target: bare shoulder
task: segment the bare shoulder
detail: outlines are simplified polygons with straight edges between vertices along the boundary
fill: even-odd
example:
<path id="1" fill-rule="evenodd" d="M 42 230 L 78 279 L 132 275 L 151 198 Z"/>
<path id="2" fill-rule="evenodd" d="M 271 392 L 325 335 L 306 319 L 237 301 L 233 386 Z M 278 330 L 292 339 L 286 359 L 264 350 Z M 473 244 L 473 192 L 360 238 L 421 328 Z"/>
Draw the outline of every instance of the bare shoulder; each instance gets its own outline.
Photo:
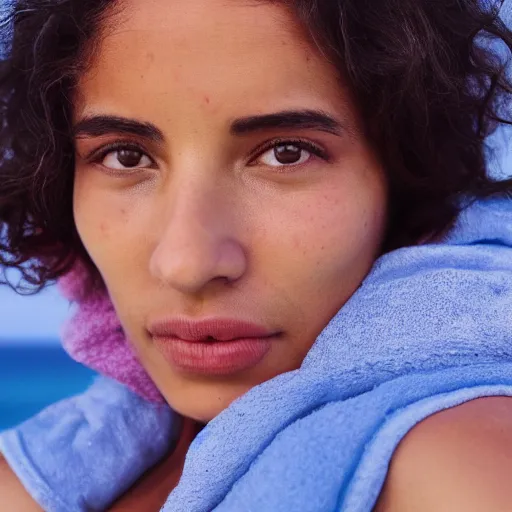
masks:
<path id="1" fill-rule="evenodd" d="M 28 493 L 2 456 L 0 454 L 0 503 L 9 503 L 10 506 L 9 510 L 15 510 L 19 512 L 44 512 Z"/>
<path id="2" fill-rule="evenodd" d="M 374 512 L 404 512 L 413 510 L 417 512 L 452 512 L 459 509 L 468 512 L 503 512 L 512 510 L 512 487 L 509 482 L 512 469 L 512 397 L 489 397 L 477 399 L 433 415 L 417 425 L 407 434 L 398 447 L 393 457 L 385 484 Z"/>

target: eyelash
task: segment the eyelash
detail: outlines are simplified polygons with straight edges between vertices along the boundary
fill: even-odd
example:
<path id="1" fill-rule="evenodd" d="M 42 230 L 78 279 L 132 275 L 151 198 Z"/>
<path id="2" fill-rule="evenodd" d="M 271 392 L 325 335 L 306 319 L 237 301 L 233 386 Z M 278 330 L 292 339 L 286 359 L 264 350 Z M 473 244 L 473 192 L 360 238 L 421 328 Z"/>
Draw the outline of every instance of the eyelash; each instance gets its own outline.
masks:
<path id="1" fill-rule="evenodd" d="M 325 161 L 329 161 L 330 157 L 327 151 L 320 146 L 310 141 L 302 139 L 284 139 L 274 139 L 263 144 L 253 151 L 249 159 L 249 165 L 256 165 L 252 163 L 259 157 L 269 150 L 278 146 L 291 145 L 307 151 Z M 146 149 L 139 145 L 132 142 L 124 142 L 120 141 L 108 144 L 90 154 L 86 159 L 91 163 L 100 164 L 106 157 L 111 152 L 124 150 L 140 152 L 149 158 L 154 165 L 154 159 L 150 157 Z M 282 168 L 293 167 L 300 167 L 305 164 L 295 164 L 285 165 L 283 164 Z M 127 174 L 126 171 L 113 171 L 112 172 L 118 174 Z"/>

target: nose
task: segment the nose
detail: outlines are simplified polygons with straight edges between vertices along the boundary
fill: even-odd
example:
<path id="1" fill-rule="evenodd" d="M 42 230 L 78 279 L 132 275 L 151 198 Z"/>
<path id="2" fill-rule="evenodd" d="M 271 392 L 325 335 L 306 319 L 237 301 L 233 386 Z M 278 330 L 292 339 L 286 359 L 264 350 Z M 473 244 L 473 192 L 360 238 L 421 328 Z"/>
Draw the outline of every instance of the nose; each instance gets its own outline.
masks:
<path id="1" fill-rule="evenodd" d="M 196 294 L 202 291 L 210 282 L 222 280 L 230 282 L 238 280 L 245 272 L 247 264 L 245 250 L 237 236 L 235 226 L 236 213 L 233 206 L 228 206 L 229 200 L 221 197 L 222 192 L 207 192 L 203 190 L 173 195 L 172 199 L 167 199 L 167 208 L 159 211 L 167 210 L 160 228 L 160 236 L 150 258 L 150 272 L 161 284 L 172 287 L 184 294 Z"/>

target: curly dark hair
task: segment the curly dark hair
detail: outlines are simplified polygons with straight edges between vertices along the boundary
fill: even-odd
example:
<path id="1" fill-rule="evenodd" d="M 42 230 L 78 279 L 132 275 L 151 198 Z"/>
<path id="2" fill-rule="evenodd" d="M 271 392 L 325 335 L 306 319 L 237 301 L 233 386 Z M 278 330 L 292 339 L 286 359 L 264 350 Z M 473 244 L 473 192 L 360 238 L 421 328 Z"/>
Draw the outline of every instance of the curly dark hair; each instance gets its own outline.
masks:
<path id="1" fill-rule="evenodd" d="M 427 240 L 434 241 L 451 227 L 461 208 L 461 198 L 512 197 L 512 179 L 496 181 L 487 173 L 487 138 L 501 124 L 512 124 L 512 81 L 506 70 L 512 49 L 512 32 L 502 20 L 503 1 L 483 0 L 281 0 L 293 9 L 327 59 L 331 60 L 351 87 L 365 122 L 366 132 L 380 156 L 388 175 L 391 209 L 383 252 Z M 0 67 L 0 266 L 22 270 L 21 283 L 36 291 L 68 271 L 78 257 L 90 266 L 92 279 L 100 286 L 100 277 L 79 239 L 73 220 L 72 195 L 74 168 L 74 147 L 70 114 L 75 84 L 93 54 L 98 27 L 117 3 L 112 0 L 18 0 L 1 28 L 9 36 Z"/>

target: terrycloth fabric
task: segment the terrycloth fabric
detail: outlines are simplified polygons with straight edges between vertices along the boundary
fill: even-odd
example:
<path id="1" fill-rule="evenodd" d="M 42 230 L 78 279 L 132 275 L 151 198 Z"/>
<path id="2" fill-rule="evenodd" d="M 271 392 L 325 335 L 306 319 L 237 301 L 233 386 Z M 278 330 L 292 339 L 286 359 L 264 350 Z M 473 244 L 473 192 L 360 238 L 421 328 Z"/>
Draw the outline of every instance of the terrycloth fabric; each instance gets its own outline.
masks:
<path id="1" fill-rule="evenodd" d="M 165 405 L 153 404 L 134 394 L 121 384 L 100 376 L 84 394 L 56 403 L 18 427 L 0 435 L 0 450 L 24 486 L 46 512 L 86 512 L 103 511 L 138 479 L 144 471 L 153 466 L 171 449 L 179 434 L 182 418 Z M 4 503 L 0 508 L 7 511 L 9 507 Z"/>
<path id="2" fill-rule="evenodd" d="M 271 512 L 370 511 L 380 491 L 391 455 L 398 442 L 414 424 L 434 412 L 480 396 L 512 395 L 512 201 L 496 200 L 475 204 L 463 214 L 446 244 L 429 245 L 400 249 L 380 258 L 360 288 L 321 333 L 299 370 L 283 374 L 254 388 L 234 402 L 205 427 L 190 447 L 180 483 L 171 494 L 163 510 L 167 512 L 233 512 L 238 511 Z"/>
<path id="3" fill-rule="evenodd" d="M 160 403 L 164 403 L 162 396 L 138 361 L 125 336 L 113 305 L 106 292 L 94 292 L 84 296 L 84 284 L 87 278 L 87 269 L 78 261 L 72 272 L 60 279 L 59 288 L 62 294 L 76 305 L 76 311 L 74 315 L 64 326 L 62 332 L 62 344 L 69 355 L 75 360 L 93 369 L 99 373 L 121 382 L 136 393 L 150 401 Z"/>

